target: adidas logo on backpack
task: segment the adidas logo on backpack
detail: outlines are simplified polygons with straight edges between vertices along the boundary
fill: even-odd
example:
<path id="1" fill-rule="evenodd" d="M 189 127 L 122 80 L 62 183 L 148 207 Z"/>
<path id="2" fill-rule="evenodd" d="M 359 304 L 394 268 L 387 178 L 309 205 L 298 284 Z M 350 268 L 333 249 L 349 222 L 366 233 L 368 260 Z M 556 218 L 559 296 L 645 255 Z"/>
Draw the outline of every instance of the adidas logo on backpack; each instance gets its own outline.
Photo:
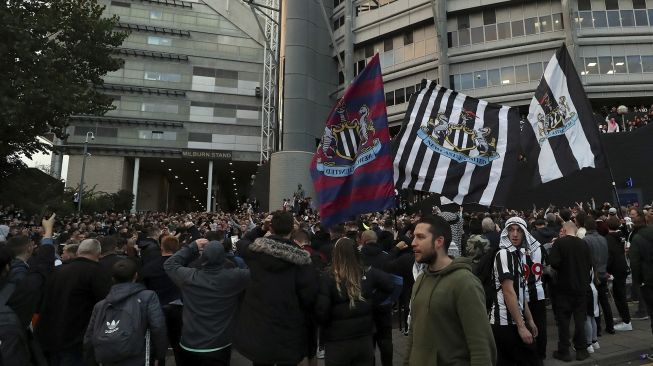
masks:
<path id="1" fill-rule="evenodd" d="M 118 324 L 120 323 L 120 320 L 117 321 L 113 320 L 110 322 L 106 322 L 107 329 L 103 332 L 106 334 L 110 334 L 115 332 L 119 330 Z"/>

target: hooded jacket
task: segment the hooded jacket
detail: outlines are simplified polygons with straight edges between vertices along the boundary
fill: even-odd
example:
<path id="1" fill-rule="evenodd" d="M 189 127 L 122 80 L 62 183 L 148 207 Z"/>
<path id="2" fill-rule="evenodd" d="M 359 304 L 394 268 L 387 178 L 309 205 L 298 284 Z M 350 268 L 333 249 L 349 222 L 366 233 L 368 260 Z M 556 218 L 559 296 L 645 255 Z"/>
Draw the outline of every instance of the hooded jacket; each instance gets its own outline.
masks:
<path id="1" fill-rule="evenodd" d="M 184 304 L 182 316 L 183 323 L 180 346 L 189 352 L 207 352 L 216 351 L 231 345 L 238 308 L 239 297 L 246 287 L 249 281 L 249 270 L 236 268 L 230 269 L 224 268 L 225 254 L 223 245 L 216 241 L 212 241 L 205 246 L 202 255 L 202 264 L 200 268 L 189 268 L 188 265 L 200 255 L 196 241 L 181 249 L 167 260 L 164 264 L 164 269 L 176 285 L 180 287 Z"/>
<path id="2" fill-rule="evenodd" d="M 411 304 L 410 332 L 408 336 L 407 354 L 404 365 L 419 366 L 466 365 L 496 365 L 496 349 L 491 329 L 488 322 L 483 289 L 479 280 L 471 271 L 471 259 L 461 257 L 454 259 L 452 263 L 440 271 L 434 272 L 427 271 L 418 277 L 413 288 Z"/>
<path id="3" fill-rule="evenodd" d="M 292 244 L 289 240 L 276 236 L 260 237 L 254 241 L 240 240 L 237 244 L 238 253 L 243 257 L 251 272 L 251 281 L 245 293 L 238 317 L 238 325 L 234 341 L 235 348 L 244 356 L 256 363 L 275 364 L 297 364 L 308 352 L 308 335 L 307 312 L 311 311 L 316 297 L 318 284 L 316 272 L 312 265 L 309 253 Z"/>
<path id="4" fill-rule="evenodd" d="M 631 264 L 633 284 L 644 284 L 649 286 L 653 286 L 653 226 L 648 226 L 637 231 L 637 232 L 632 238 L 629 253 Z"/>
<path id="5" fill-rule="evenodd" d="M 85 358 L 89 361 L 95 361 L 92 344 L 94 325 L 105 303 L 118 304 L 128 301 L 138 301 L 142 304 L 144 312 L 142 314 L 147 320 L 146 328 L 150 330 L 151 348 L 152 359 L 161 360 L 165 359 L 168 343 L 165 320 L 157 295 L 152 291 L 146 289 L 145 286 L 139 283 L 120 283 L 112 286 L 105 300 L 98 302 L 94 307 L 92 315 L 84 337 Z M 122 360 L 116 365 L 127 366 L 138 366 L 144 363 L 146 350 L 145 339 L 143 340 L 141 355 L 128 359 Z M 130 299 L 133 297 L 137 299 Z"/>

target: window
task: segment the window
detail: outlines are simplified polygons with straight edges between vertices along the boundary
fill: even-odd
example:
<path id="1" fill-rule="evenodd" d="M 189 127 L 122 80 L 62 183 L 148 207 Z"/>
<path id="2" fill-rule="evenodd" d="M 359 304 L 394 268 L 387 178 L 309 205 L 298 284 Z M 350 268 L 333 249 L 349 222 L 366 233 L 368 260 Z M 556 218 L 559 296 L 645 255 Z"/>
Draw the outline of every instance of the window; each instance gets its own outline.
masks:
<path id="1" fill-rule="evenodd" d="M 633 0 L 633 8 L 636 9 L 646 9 L 646 0 Z"/>
<path id="2" fill-rule="evenodd" d="M 339 27 L 339 21 L 336 19 L 333 24 L 333 29 L 334 31 L 338 29 Z"/>
<path id="3" fill-rule="evenodd" d="M 532 81 L 536 81 L 540 80 L 543 74 L 543 69 L 542 64 L 541 62 L 537 62 L 535 63 L 531 63 L 528 65 L 529 71 L 529 80 Z"/>
<path id="4" fill-rule="evenodd" d="M 506 23 L 501 23 L 497 24 L 497 27 L 498 39 L 502 40 L 503 39 L 509 39 L 511 36 L 510 27 L 510 23 L 508 22 L 504 22 Z"/>
<path id="5" fill-rule="evenodd" d="M 483 12 L 483 19 L 484 25 L 496 24 L 496 14 L 494 9 L 489 9 L 484 11 Z"/>
<path id="6" fill-rule="evenodd" d="M 401 104 L 405 103 L 406 100 L 405 96 L 405 92 L 404 88 L 399 88 L 401 89 L 397 89 L 394 91 L 395 95 L 395 104 Z"/>
<path id="7" fill-rule="evenodd" d="M 392 91 L 388 92 L 386 92 L 386 105 L 389 106 L 393 106 L 394 104 L 394 92 Z"/>
<path id="8" fill-rule="evenodd" d="M 537 18 L 528 18 L 524 20 L 525 32 L 526 35 L 530 35 L 538 33 L 538 29 L 536 29 L 536 25 L 539 26 Z"/>
<path id="9" fill-rule="evenodd" d="M 635 15 L 635 22 L 636 26 L 648 26 L 648 23 L 647 14 L 646 10 L 636 10 L 634 11 Z"/>
<path id="10" fill-rule="evenodd" d="M 553 30 L 553 26 L 551 18 L 552 17 L 548 15 L 546 16 L 541 16 L 539 19 L 539 31 L 542 32 L 549 32 Z"/>
<path id="11" fill-rule="evenodd" d="M 365 68 L 366 64 L 365 60 L 360 60 L 359 62 L 358 60 L 357 67 L 358 71 L 357 72 L 359 73 Z"/>
<path id="12" fill-rule="evenodd" d="M 627 56 L 628 71 L 633 74 L 638 73 L 642 73 L 642 66 L 639 54 L 635 56 Z"/>
<path id="13" fill-rule="evenodd" d="M 502 85 L 513 84 L 515 83 L 515 75 L 514 66 L 509 66 L 507 67 L 502 67 L 501 70 L 501 83 Z"/>
<path id="14" fill-rule="evenodd" d="M 157 20 L 161 20 L 162 18 L 163 12 L 160 10 L 150 10 L 149 14 L 149 18 L 152 19 Z"/>
<path id="15" fill-rule="evenodd" d="M 594 23 L 593 23 L 595 28 L 603 28 L 607 27 L 608 23 L 607 22 L 606 12 L 604 11 L 593 11 L 593 17 Z"/>
<path id="16" fill-rule="evenodd" d="M 627 73 L 626 65 L 626 61 L 625 57 L 621 56 L 613 56 L 613 66 L 616 74 L 617 73 Z"/>
<path id="17" fill-rule="evenodd" d="M 653 9 L 649 9 L 647 10 L 650 24 L 653 24 Z"/>
<path id="18" fill-rule="evenodd" d="M 413 43 L 413 32 L 412 30 L 405 33 L 404 34 L 403 41 L 404 39 L 404 45 L 408 45 Z"/>
<path id="19" fill-rule="evenodd" d="M 605 0 L 605 4 L 606 10 L 618 10 L 619 8 L 619 1 L 617 0 Z"/>
<path id="20" fill-rule="evenodd" d="M 478 71 L 474 72 L 474 87 L 477 88 L 483 88 L 487 87 L 487 71 L 485 70 L 480 70 L 482 71 Z"/>
<path id="21" fill-rule="evenodd" d="M 372 57 L 374 54 L 374 46 L 371 44 L 367 45 L 366 45 L 364 49 L 366 59 L 367 58 Z"/>
<path id="22" fill-rule="evenodd" d="M 148 44 L 151 45 L 167 46 L 171 46 L 172 44 L 172 40 L 168 38 L 153 36 L 149 36 L 148 39 Z"/>
<path id="23" fill-rule="evenodd" d="M 212 142 L 212 134 L 208 133 L 189 132 L 188 139 L 188 141 L 201 142 Z"/>
<path id="24" fill-rule="evenodd" d="M 528 68 L 527 65 L 517 65 L 519 66 L 515 66 L 515 73 L 516 81 L 517 83 L 528 82 L 529 80 Z"/>
<path id="25" fill-rule="evenodd" d="M 415 86 L 408 86 L 410 87 L 406 87 L 405 90 L 406 100 L 409 101 L 411 97 L 415 92 Z"/>
<path id="26" fill-rule="evenodd" d="M 613 74 L 614 70 L 612 64 L 612 57 L 610 56 L 600 56 L 602 57 L 598 57 L 599 61 L 599 72 L 602 74 Z"/>
<path id="27" fill-rule="evenodd" d="M 487 71 L 488 75 L 488 86 L 500 86 L 501 84 L 500 71 L 499 69 L 491 69 Z"/>
<path id="28" fill-rule="evenodd" d="M 121 7 L 125 7 L 130 8 L 132 4 L 118 1 L 111 1 L 111 5 L 114 6 Z"/>
<path id="29" fill-rule="evenodd" d="M 592 16 L 592 12 L 590 11 L 584 11 L 579 13 L 579 21 L 581 28 L 592 28 L 593 26 Z"/>
<path id="30" fill-rule="evenodd" d="M 653 72 L 653 56 L 648 56 L 642 55 L 641 58 L 641 63 L 643 70 L 643 72 Z"/>
<path id="31" fill-rule="evenodd" d="M 497 40 L 497 29 L 495 24 L 491 24 L 493 25 L 487 25 L 484 27 L 485 31 L 485 40 L 486 42 L 493 41 Z"/>
<path id="32" fill-rule="evenodd" d="M 553 30 L 556 31 L 562 30 L 564 29 L 564 25 L 561 13 L 557 13 L 552 15 L 553 26 Z"/>
<path id="33" fill-rule="evenodd" d="M 459 79 L 459 75 L 450 75 L 450 81 L 449 79 L 450 86 L 449 84 L 450 88 L 455 90 L 459 89 L 458 86 L 459 82 L 457 83 L 456 80 L 457 78 L 458 82 L 460 78 Z"/>
<path id="34" fill-rule="evenodd" d="M 471 73 L 465 73 L 460 75 L 461 79 L 460 84 L 461 82 L 460 89 L 462 90 L 466 90 L 473 89 L 473 74 Z"/>
<path id="35" fill-rule="evenodd" d="M 484 41 L 484 34 L 483 27 L 476 27 L 471 29 L 471 39 L 473 44 L 483 43 Z"/>
<path id="36" fill-rule="evenodd" d="M 393 50 L 393 39 L 391 38 L 384 40 L 384 51 L 389 51 Z"/>
<path id="37" fill-rule="evenodd" d="M 458 35 L 459 33 L 459 45 L 462 46 L 466 46 L 470 44 L 470 30 L 468 29 L 461 29 L 463 30 L 459 30 Z"/>
<path id="38" fill-rule="evenodd" d="M 621 25 L 620 15 L 619 11 L 607 11 L 607 15 L 608 25 L 610 27 L 620 27 Z"/>
<path id="39" fill-rule="evenodd" d="M 519 20 L 517 21 L 513 21 L 512 24 L 512 36 L 514 37 L 523 36 L 524 34 L 524 24 L 523 20 Z"/>
<path id="40" fill-rule="evenodd" d="M 578 0 L 578 10 L 580 11 L 587 10 L 591 10 L 591 0 Z"/>
<path id="41" fill-rule="evenodd" d="M 459 15 L 457 18 L 457 22 L 458 30 L 466 29 L 470 28 L 470 26 L 469 15 Z"/>
<path id="42" fill-rule="evenodd" d="M 632 10 L 622 10 L 620 11 L 621 17 L 621 22 L 623 27 L 631 27 L 635 26 L 634 15 Z"/>
<path id="43" fill-rule="evenodd" d="M 176 82 L 180 82 L 181 80 L 181 74 L 164 73 L 148 71 L 145 71 L 144 75 L 144 79 L 146 80 L 161 81 Z"/>
<path id="44" fill-rule="evenodd" d="M 596 57 L 587 57 L 584 59 L 586 74 L 597 74 L 599 73 L 598 66 L 598 61 Z"/>
<path id="45" fill-rule="evenodd" d="M 345 18 L 344 16 L 343 16 L 339 18 L 339 25 L 340 27 L 344 26 Z"/>
<path id="46" fill-rule="evenodd" d="M 341 71 L 339 71 L 338 76 L 338 85 L 340 85 L 344 84 L 344 73 Z"/>
<path id="47" fill-rule="evenodd" d="M 179 105 L 175 104 L 169 104 L 157 103 L 143 102 L 141 108 L 141 112 L 164 113 L 178 114 Z"/>
<path id="48" fill-rule="evenodd" d="M 449 32 L 447 33 L 448 41 L 448 47 L 451 48 L 458 47 L 458 32 L 456 31 L 452 31 L 454 32 Z"/>

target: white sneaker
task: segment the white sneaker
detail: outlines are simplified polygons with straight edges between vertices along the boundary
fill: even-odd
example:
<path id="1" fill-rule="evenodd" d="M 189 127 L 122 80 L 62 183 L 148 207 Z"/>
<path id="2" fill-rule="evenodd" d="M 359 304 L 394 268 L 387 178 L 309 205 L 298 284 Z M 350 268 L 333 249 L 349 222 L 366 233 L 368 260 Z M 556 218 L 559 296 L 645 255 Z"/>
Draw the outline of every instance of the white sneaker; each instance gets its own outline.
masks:
<path id="1" fill-rule="evenodd" d="M 318 349 L 316 356 L 319 359 L 324 359 L 325 357 L 325 350 L 323 349 Z"/>
<path id="2" fill-rule="evenodd" d="M 590 353 L 590 354 L 595 352 L 593 346 L 591 345 L 590 344 L 587 348 L 588 353 Z"/>
<path id="3" fill-rule="evenodd" d="M 632 325 L 631 323 L 627 323 L 621 322 L 623 323 L 616 324 L 613 328 L 617 331 L 631 331 L 633 330 Z"/>
<path id="4" fill-rule="evenodd" d="M 600 349 L 600 345 L 599 345 L 598 341 L 594 342 L 593 342 L 591 346 L 595 349 L 593 350 L 597 350 Z"/>

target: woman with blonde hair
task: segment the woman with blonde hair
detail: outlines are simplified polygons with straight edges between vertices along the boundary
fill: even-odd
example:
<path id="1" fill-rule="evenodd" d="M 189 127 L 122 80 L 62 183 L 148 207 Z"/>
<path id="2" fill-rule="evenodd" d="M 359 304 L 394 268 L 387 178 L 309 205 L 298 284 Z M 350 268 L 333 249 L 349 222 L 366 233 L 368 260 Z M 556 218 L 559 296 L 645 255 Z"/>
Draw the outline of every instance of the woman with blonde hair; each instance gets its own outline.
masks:
<path id="1" fill-rule="evenodd" d="M 391 276 L 386 273 L 370 267 L 363 267 L 360 262 L 356 243 L 349 238 L 341 238 L 335 244 L 332 255 L 332 264 L 322 279 L 316 305 L 316 316 L 323 328 L 322 335 L 325 345 L 325 366 L 353 365 L 373 365 L 374 359 L 374 349 L 373 342 L 374 322 L 372 314 L 373 307 L 387 299 L 391 294 L 395 286 Z"/>

